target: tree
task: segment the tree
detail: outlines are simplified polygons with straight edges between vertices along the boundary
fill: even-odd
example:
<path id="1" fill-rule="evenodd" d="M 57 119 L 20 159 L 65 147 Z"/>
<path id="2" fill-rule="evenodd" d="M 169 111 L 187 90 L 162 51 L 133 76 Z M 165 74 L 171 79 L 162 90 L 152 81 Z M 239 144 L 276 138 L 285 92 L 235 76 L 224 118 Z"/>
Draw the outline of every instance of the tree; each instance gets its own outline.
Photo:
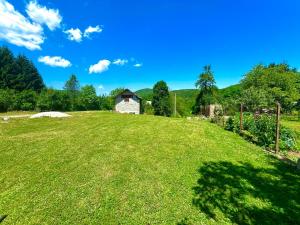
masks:
<path id="1" fill-rule="evenodd" d="M 70 97 L 66 91 L 60 90 L 48 89 L 44 89 L 40 94 L 37 103 L 37 108 L 42 111 L 56 110 L 61 111 L 69 111 L 71 108 L 71 101 Z"/>
<path id="2" fill-rule="evenodd" d="M 102 110 L 112 110 L 111 97 L 106 95 L 103 95 L 98 97 L 99 105 L 99 109 Z"/>
<path id="3" fill-rule="evenodd" d="M 276 64 L 273 63 L 267 66 L 261 64 L 254 67 L 250 72 L 246 74 L 241 82 L 244 95 L 252 88 L 259 92 L 267 94 L 264 96 L 267 97 L 267 103 L 266 107 L 274 107 L 275 103 L 278 102 L 280 103 L 284 111 L 291 111 L 292 108 L 299 99 L 300 97 L 300 74 L 294 68 L 290 68 L 286 63 Z M 251 100 L 254 101 L 255 99 Z"/>
<path id="4" fill-rule="evenodd" d="M 113 110 L 115 106 L 115 100 L 116 96 L 123 92 L 124 90 L 125 92 L 125 88 L 121 87 L 114 89 L 111 91 L 107 100 L 108 100 L 109 108 L 109 110 Z"/>
<path id="5" fill-rule="evenodd" d="M 200 91 L 196 99 L 196 102 L 193 108 L 193 113 L 198 113 L 201 111 L 201 107 L 206 107 L 211 104 L 215 104 L 217 101 L 217 89 L 216 84 L 212 70 L 210 65 L 206 65 L 205 67 L 204 65 L 204 71 L 199 75 L 199 79 L 196 82 L 195 86 L 200 89 Z"/>
<path id="6" fill-rule="evenodd" d="M 163 81 L 160 81 L 156 83 L 153 88 L 153 93 L 152 104 L 154 111 L 154 115 L 167 116 L 171 116 L 171 111 L 170 96 L 167 84 Z"/>
<path id="7" fill-rule="evenodd" d="M 0 112 L 4 112 L 8 111 L 9 108 L 12 102 L 12 96 L 13 94 L 11 90 L 5 89 L 7 90 L 1 89 L 0 90 Z"/>
<path id="8" fill-rule="evenodd" d="M 6 47 L 0 47 L 0 89 L 13 89 L 17 91 L 30 90 L 37 91 L 35 92 L 40 92 L 45 86 L 42 78 L 38 71 L 32 62 L 24 55 L 20 55 L 15 59 L 12 52 Z"/>
<path id="9" fill-rule="evenodd" d="M 69 92 L 78 92 L 80 88 L 80 85 L 78 80 L 76 76 L 77 75 L 71 74 L 70 78 L 68 79 L 70 80 L 67 80 L 64 86 L 64 90 L 68 91 Z"/>
<path id="10" fill-rule="evenodd" d="M 9 78 L 14 76 L 15 74 L 14 67 L 15 69 L 15 59 L 13 53 L 6 47 L 0 47 L 0 89 L 7 89 L 7 88 L 11 89 L 10 81 Z"/>
<path id="11" fill-rule="evenodd" d="M 78 100 L 80 85 L 78 80 L 76 76 L 77 75 L 72 74 L 69 79 L 70 80 L 67 80 L 64 86 L 64 89 L 67 93 L 68 94 L 71 101 L 71 110 L 76 110 L 78 104 Z"/>
<path id="12" fill-rule="evenodd" d="M 33 90 L 37 92 L 40 92 L 45 86 L 41 77 L 38 71 L 34 65 L 27 57 L 23 55 L 19 55 L 16 59 L 15 62 L 16 70 L 15 75 L 13 74 L 8 75 L 8 79 L 10 80 L 10 89 L 14 89 L 18 91 L 29 90 Z"/>
<path id="13" fill-rule="evenodd" d="M 79 105 L 81 109 L 88 110 L 95 110 L 99 109 L 99 100 L 97 96 L 95 88 L 91 85 L 87 85 L 83 87 L 82 86 L 79 96 Z"/>
<path id="14" fill-rule="evenodd" d="M 35 91 L 31 90 L 23 90 L 25 91 L 17 92 L 15 93 L 12 98 L 11 110 L 22 110 L 26 111 L 30 110 L 34 110 L 36 106 L 37 100 L 37 94 Z"/>

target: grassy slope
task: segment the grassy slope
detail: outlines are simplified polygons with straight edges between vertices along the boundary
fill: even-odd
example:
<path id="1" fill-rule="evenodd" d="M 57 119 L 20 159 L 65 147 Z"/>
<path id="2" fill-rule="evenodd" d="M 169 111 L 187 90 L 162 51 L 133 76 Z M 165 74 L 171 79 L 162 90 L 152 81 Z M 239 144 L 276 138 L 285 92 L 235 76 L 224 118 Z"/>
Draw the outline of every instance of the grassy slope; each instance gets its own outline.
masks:
<path id="1" fill-rule="evenodd" d="M 265 155 L 261 149 L 245 141 L 233 133 L 227 132 L 216 126 L 204 121 L 195 121 L 147 116 L 122 115 L 98 112 L 73 113 L 73 118 L 61 119 L 16 119 L 6 123 L 0 123 L 0 149 L 1 159 L 0 182 L 0 215 L 7 214 L 4 224 L 150 224 L 172 224 L 185 221 L 194 224 L 223 224 L 233 222 L 241 224 L 271 224 L 275 222 L 285 224 L 291 223 L 300 224 L 300 176 L 292 169 Z"/>

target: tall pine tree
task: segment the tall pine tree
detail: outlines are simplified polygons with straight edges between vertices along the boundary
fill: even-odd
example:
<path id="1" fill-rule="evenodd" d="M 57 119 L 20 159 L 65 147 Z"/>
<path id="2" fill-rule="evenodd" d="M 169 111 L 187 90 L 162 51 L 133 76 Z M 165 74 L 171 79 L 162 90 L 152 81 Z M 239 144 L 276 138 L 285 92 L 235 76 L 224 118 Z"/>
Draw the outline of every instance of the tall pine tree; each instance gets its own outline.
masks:
<path id="1" fill-rule="evenodd" d="M 6 47 L 0 47 L 0 89 L 13 89 L 17 91 L 29 90 L 33 90 L 39 92 L 45 87 L 41 76 L 36 68 L 32 62 L 25 56 L 21 55 L 14 59 L 13 53 Z"/>
<path id="2" fill-rule="evenodd" d="M 9 78 L 15 76 L 16 72 L 14 71 L 15 65 L 15 59 L 13 53 L 6 47 L 0 47 L 0 89 L 11 89 L 11 86 Z"/>

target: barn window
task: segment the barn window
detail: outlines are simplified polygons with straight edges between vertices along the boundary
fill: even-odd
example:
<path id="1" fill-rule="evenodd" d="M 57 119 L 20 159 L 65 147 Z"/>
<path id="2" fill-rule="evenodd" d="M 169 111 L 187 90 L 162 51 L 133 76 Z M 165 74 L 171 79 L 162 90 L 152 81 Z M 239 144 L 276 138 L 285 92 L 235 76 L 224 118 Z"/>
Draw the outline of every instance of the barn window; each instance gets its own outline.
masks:
<path id="1" fill-rule="evenodd" d="M 124 102 L 129 102 L 129 99 L 133 97 L 132 95 L 123 95 L 122 97 L 124 100 Z"/>

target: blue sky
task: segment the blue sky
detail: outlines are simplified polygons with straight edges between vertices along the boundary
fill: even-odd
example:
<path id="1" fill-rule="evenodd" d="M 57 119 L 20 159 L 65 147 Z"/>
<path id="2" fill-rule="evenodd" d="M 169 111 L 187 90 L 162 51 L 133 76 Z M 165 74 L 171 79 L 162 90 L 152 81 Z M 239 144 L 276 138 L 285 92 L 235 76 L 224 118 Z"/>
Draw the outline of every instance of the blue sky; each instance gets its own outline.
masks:
<path id="1" fill-rule="evenodd" d="M 130 0 L 126 1 L 102 0 L 71 1 L 51 0 L 27 1 L 23 0 L 0 0 L 0 44 L 9 46 L 16 55 L 22 53 L 28 56 L 37 66 L 47 86 L 61 89 L 64 83 L 72 73 L 76 74 L 81 84 L 93 84 L 97 89 L 97 93 L 106 93 L 117 87 L 126 87 L 135 90 L 152 86 L 157 80 L 165 80 L 171 89 L 194 88 L 194 84 L 204 65 L 211 63 L 218 86 L 222 88 L 238 82 L 245 73 L 258 63 L 287 62 L 293 67 L 300 68 L 300 1 L 296 0 L 238 0 L 234 1 L 224 0 L 193 0 L 187 1 L 171 0 Z"/>

